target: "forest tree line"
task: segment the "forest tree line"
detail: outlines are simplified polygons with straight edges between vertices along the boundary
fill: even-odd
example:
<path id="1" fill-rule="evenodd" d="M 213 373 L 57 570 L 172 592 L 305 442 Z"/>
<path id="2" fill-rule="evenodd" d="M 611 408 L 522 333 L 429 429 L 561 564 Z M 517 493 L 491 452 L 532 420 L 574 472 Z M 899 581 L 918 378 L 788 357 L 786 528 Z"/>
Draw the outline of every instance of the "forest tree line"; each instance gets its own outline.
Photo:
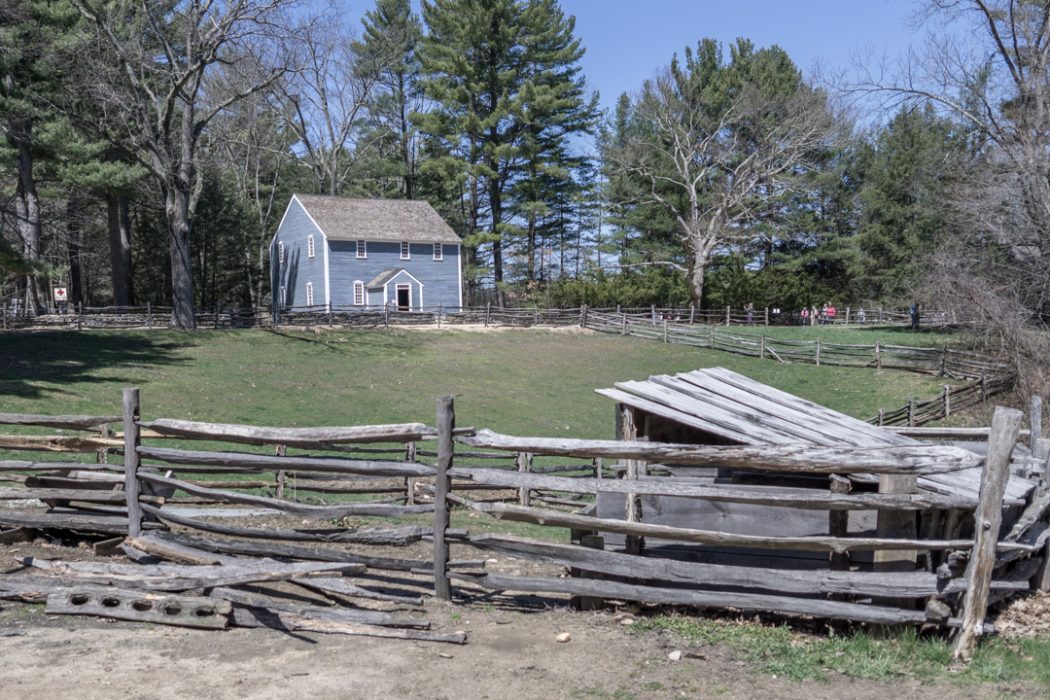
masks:
<path id="1" fill-rule="evenodd" d="M 194 309 L 268 306 L 268 245 L 292 193 L 427 199 L 464 240 L 466 303 L 631 305 L 774 306 L 790 310 L 831 301 L 840 305 L 931 303 L 1022 323 L 1041 318 L 1050 301 L 1050 2 L 1025 0 L 932 0 L 922 5 L 937 21 L 927 42 L 896 72 L 861 65 L 851 80 L 808 80 L 784 49 L 700 38 L 604 113 L 581 70 L 584 42 L 557 0 L 424 0 L 418 15 L 408 0 L 377 0 L 358 22 L 331 5 L 301 0 L 0 0 L 0 301 L 41 313 L 48 308 L 54 283 L 68 287 L 71 304 L 171 306 L 177 326 L 192 328 Z"/>

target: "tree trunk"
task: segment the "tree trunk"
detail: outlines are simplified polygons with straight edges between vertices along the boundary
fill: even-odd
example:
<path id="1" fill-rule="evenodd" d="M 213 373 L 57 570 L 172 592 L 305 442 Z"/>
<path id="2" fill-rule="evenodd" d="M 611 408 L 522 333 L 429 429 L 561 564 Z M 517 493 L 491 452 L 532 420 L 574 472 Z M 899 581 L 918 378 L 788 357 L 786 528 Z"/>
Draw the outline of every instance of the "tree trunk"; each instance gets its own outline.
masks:
<path id="1" fill-rule="evenodd" d="M 171 275 L 173 324 L 176 328 L 187 330 L 195 330 L 193 273 L 191 251 L 191 241 L 192 221 L 189 210 L 190 200 L 190 193 L 176 186 L 168 185 L 165 189 L 166 210 L 169 230 L 169 248 Z"/>
<path id="2" fill-rule="evenodd" d="M 123 194 L 111 192 L 106 195 L 107 205 L 111 268 L 111 277 L 113 292 L 113 305 L 118 306 L 129 306 L 133 304 L 133 297 L 131 283 L 131 232 L 128 197 Z"/>
<path id="3" fill-rule="evenodd" d="M 82 279 L 81 257 L 82 231 L 80 210 L 82 206 L 82 202 L 75 192 L 71 192 L 67 200 L 66 209 L 66 225 L 67 247 L 69 270 L 69 301 L 75 306 L 83 304 L 85 300 Z"/>
<path id="4" fill-rule="evenodd" d="M 32 125 L 28 122 L 20 122 L 12 125 L 10 135 L 17 149 L 17 174 L 16 201 L 17 227 L 22 240 L 25 259 L 30 267 L 26 277 L 25 303 L 27 311 L 33 314 L 41 313 L 44 309 L 41 298 L 40 283 L 34 267 L 40 262 L 42 230 L 40 215 L 40 207 L 33 172 L 33 158 L 30 148 Z"/>

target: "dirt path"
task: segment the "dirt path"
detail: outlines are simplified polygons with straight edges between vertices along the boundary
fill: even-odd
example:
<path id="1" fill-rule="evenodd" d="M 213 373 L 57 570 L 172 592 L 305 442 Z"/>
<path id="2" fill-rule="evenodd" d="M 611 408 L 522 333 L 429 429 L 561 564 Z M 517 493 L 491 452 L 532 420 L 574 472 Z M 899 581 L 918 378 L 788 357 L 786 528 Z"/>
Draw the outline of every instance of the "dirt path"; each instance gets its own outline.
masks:
<path id="1" fill-rule="evenodd" d="M 61 697 L 143 699 L 340 698 L 500 699 L 511 698 L 803 698 L 810 700 L 849 698 L 880 700 L 896 697 L 940 699 L 963 692 L 966 697 L 1040 697 L 1029 688 L 998 685 L 986 687 L 925 686 L 916 681 L 873 682 L 834 678 L 822 683 L 797 683 L 756 671 L 717 648 L 696 649 L 704 657 L 669 661 L 670 641 L 657 634 L 633 635 L 608 613 L 575 613 L 561 608 L 527 613 L 490 607 L 452 608 L 431 602 L 426 611 L 438 630 L 466 629 L 471 639 L 465 646 L 324 635 L 291 635 L 259 630 L 209 632 L 101 621 L 92 618 L 44 617 L 40 607 L 6 603 L 0 614 L 0 683 L 5 697 L 27 700 Z M 572 641 L 558 644 L 554 637 L 568 631 Z"/>

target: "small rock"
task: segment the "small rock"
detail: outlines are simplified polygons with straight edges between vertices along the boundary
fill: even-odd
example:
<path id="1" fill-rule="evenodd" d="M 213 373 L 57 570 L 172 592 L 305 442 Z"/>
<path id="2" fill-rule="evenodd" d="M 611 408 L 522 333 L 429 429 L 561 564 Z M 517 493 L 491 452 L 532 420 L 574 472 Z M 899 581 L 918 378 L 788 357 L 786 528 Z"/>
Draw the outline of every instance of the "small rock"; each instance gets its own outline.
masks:
<path id="1" fill-rule="evenodd" d="M 452 659 L 453 655 L 446 653 L 442 652 L 437 655 L 441 658 L 448 659 Z"/>
<path id="2" fill-rule="evenodd" d="M 564 632 L 559 634 L 555 637 L 555 640 L 560 643 L 565 643 L 571 641 L 571 634 L 568 632 Z"/>
<path id="3" fill-rule="evenodd" d="M 486 565 L 487 564 L 496 564 L 500 561 L 499 560 L 494 558 L 490 558 L 485 560 Z"/>
<path id="4" fill-rule="evenodd" d="M 622 619 L 621 618 L 620 623 L 621 625 L 628 626 L 633 625 L 636 621 L 632 618 L 626 617 Z"/>
<path id="5" fill-rule="evenodd" d="M 677 662 L 681 660 L 683 656 L 683 652 L 679 650 L 672 650 L 668 655 L 668 659 L 674 662 Z"/>
<path id="6" fill-rule="evenodd" d="M 459 629 L 461 630 L 456 630 L 455 629 L 454 634 L 462 635 L 466 635 L 467 631 L 464 629 Z"/>

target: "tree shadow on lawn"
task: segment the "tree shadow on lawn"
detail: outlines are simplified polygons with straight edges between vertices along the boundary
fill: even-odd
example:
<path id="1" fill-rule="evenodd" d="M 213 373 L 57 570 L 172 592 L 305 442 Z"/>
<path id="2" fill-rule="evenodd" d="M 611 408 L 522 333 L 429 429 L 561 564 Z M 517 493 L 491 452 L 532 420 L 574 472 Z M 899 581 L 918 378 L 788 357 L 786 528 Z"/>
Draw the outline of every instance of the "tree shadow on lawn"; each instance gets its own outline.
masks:
<path id="1" fill-rule="evenodd" d="M 16 332 L 0 334 L 0 397 L 7 396 L 36 399 L 52 394 L 71 393 L 62 389 L 65 385 L 81 383 L 134 383 L 140 380 L 134 371 L 152 366 L 173 365 L 187 361 L 177 355 L 178 351 L 192 344 L 191 340 L 176 342 L 166 338 L 153 338 L 137 334 L 64 331 Z M 122 370 L 122 374 L 100 373 L 100 370 Z"/>

